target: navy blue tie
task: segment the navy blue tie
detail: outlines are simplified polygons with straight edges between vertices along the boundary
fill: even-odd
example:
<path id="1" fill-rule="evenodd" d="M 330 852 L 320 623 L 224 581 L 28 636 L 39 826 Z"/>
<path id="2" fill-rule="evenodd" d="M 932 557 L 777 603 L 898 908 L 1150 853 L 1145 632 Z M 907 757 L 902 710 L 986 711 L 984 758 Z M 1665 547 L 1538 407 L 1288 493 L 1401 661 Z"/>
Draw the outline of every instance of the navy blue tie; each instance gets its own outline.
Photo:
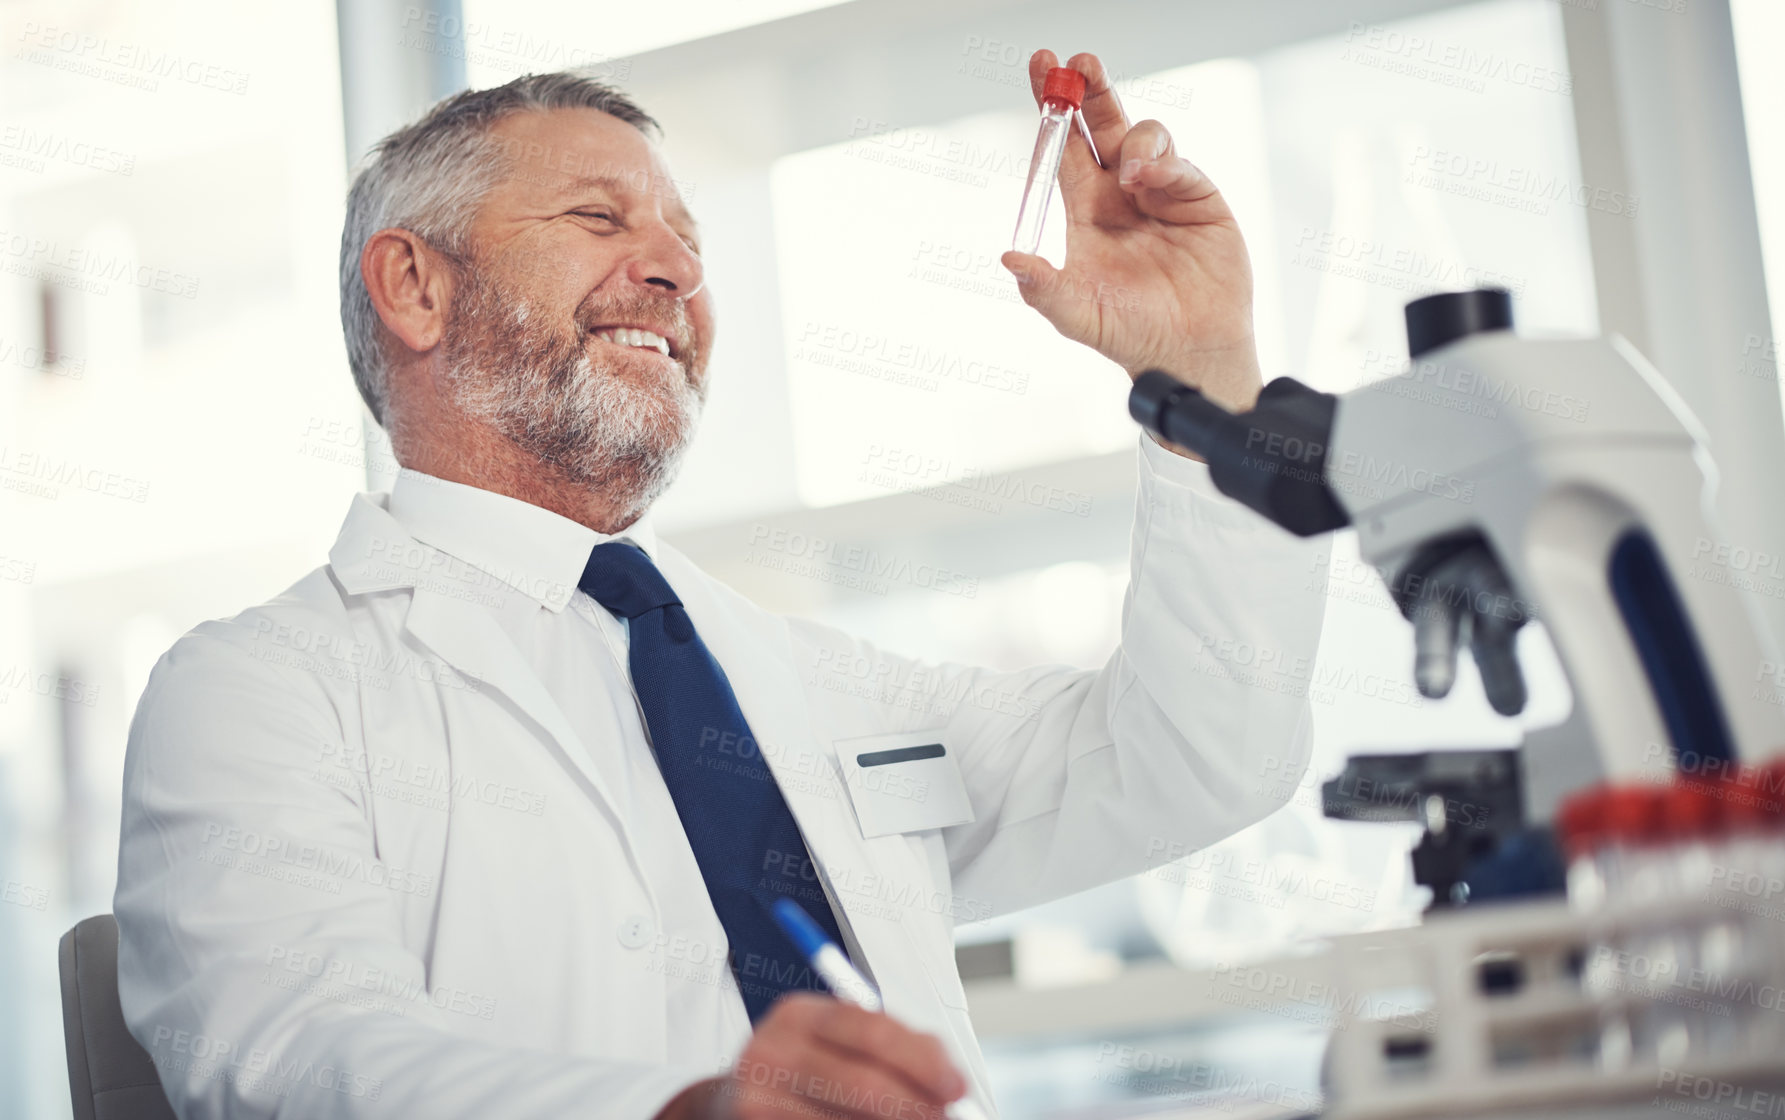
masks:
<path id="1" fill-rule="evenodd" d="M 747 723 L 725 673 L 696 632 L 682 604 L 649 557 L 631 543 L 612 541 L 595 546 L 578 586 L 613 614 L 629 620 L 630 672 L 661 771 L 731 949 L 730 965 L 752 1023 L 758 1022 L 778 996 L 791 989 L 823 990 L 823 985 L 773 919 L 770 907 L 778 897 L 794 897 L 839 945 L 842 937 L 798 827 Z"/>

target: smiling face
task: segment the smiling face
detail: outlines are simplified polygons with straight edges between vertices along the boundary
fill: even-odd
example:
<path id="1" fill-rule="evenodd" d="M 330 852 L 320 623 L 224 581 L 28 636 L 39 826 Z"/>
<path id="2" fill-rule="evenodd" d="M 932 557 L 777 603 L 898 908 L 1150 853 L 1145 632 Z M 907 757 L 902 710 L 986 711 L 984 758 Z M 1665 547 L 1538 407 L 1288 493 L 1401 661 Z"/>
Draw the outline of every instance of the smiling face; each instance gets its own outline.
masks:
<path id="1" fill-rule="evenodd" d="M 470 258 L 457 262 L 442 349 L 447 395 L 462 413 L 486 424 L 529 455 L 560 468 L 578 483 L 599 490 L 623 508 L 641 511 L 667 487 L 688 445 L 704 400 L 713 317 L 699 254 L 698 231 L 675 188 L 657 145 L 631 125 L 593 109 L 561 109 L 513 114 L 493 127 L 490 139 L 507 158 L 508 173 L 487 195 L 470 227 Z"/>

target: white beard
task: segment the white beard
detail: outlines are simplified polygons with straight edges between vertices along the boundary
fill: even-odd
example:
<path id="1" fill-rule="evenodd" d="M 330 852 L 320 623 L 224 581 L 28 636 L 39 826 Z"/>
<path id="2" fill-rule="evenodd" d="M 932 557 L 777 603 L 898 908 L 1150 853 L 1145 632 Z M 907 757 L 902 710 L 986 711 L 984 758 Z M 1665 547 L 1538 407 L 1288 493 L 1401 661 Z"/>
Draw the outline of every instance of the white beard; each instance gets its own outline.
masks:
<path id="1" fill-rule="evenodd" d="M 601 493 L 618 509 L 634 516 L 647 508 L 672 484 L 692 439 L 704 402 L 704 379 L 696 386 L 686 374 L 670 383 L 643 384 L 631 371 L 595 367 L 588 354 L 585 329 L 573 326 L 574 338 L 551 332 L 539 310 L 471 271 L 455 307 L 445 346 L 447 378 L 452 403 L 471 418 L 482 421 L 527 453 L 564 471 L 575 481 Z M 659 299 L 648 322 L 661 319 L 664 304 Z M 695 368 L 695 354 L 680 359 L 683 370 Z M 579 310 L 579 324 L 593 319 Z"/>

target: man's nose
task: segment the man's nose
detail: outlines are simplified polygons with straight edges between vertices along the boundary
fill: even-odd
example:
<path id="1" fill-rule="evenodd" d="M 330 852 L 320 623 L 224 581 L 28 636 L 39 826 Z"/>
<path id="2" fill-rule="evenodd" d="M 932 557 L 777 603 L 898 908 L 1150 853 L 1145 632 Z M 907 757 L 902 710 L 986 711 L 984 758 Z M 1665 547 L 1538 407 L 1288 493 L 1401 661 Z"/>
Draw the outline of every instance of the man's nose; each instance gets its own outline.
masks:
<path id="1" fill-rule="evenodd" d="M 643 242 L 628 267 L 628 276 L 633 283 L 655 287 L 682 299 L 692 298 L 704 284 L 704 268 L 701 260 L 670 226 L 658 223 L 640 232 Z"/>

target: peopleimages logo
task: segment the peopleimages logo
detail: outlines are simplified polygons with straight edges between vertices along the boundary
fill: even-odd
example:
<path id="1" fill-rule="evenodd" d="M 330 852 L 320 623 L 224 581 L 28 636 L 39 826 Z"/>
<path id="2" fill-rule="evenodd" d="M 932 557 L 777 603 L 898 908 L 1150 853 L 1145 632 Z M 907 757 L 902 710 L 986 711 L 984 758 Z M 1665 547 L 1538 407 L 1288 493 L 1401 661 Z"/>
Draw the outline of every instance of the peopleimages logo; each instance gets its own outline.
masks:
<path id="1" fill-rule="evenodd" d="M 1397 1028 L 1431 1034 L 1437 1031 L 1437 1013 L 1423 1004 L 1393 1000 L 1383 993 L 1349 991 L 1336 985 L 1260 966 L 1240 966 L 1217 961 L 1210 978 L 1217 1000 L 1256 1010 L 1270 1011 L 1305 1021 L 1335 1026 L 1351 1019 L 1367 1019 L 1390 1023 Z"/>
<path id="2" fill-rule="evenodd" d="M 986 512 L 999 513 L 1008 503 L 1081 517 L 1090 516 L 1093 498 L 1086 493 L 960 462 L 941 456 L 876 442 L 869 445 L 863 456 L 865 469 L 858 479 L 886 489 L 943 495 L 953 504 L 967 504 Z"/>
<path id="3" fill-rule="evenodd" d="M 1549 214 L 1552 204 L 1565 204 L 1620 217 L 1635 218 L 1640 202 L 1639 196 L 1610 188 L 1571 180 L 1563 174 L 1502 163 L 1499 159 L 1421 145 L 1413 149 L 1403 183 L 1541 216 Z"/>
<path id="4" fill-rule="evenodd" d="M 1584 399 L 1543 387 L 1523 385 L 1492 374 L 1430 359 L 1411 361 L 1388 352 L 1371 349 L 1365 352 L 1363 367 L 1365 373 L 1384 373 L 1388 376 L 1362 382 L 1363 388 L 1429 403 L 1441 409 L 1496 418 L 1499 407 L 1516 408 L 1579 423 L 1587 421 L 1590 404 Z"/>
<path id="5" fill-rule="evenodd" d="M 1451 42 L 1390 27 L 1351 21 L 1344 40 L 1349 45 L 1341 57 L 1367 66 L 1426 79 L 1476 92 L 1484 92 L 1488 80 L 1542 92 L 1570 94 L 1573 86 L 1570 73 L 1495 52 L 1478 50 L 1465 43 Z"/>
<path id="6" fill-rule="evenodd" d="M 17 37 L 22 45 L 13 57 L 31 63 L 151 91 L 157 90 L 161 78 L 238 95 L 245 94 L 250 78 L 246 72 L 148 45 L 122 41 L 69 28 L 25 20 Z"/>
<path id="7" fill-rule="evenodd" d="M 435 886 L 433 876 L 396 867 L 354 852 L 343 852 L 312 843 L 297 843 L 278 836 L 209 821 L 203 828 L 199 860 L 256 874 L 283 869 L 310 874 L 334 886 L 354 880 L 400 893 L 431 897 Z"/>
<path id="8" fill-rule="evenodd" d="M 1527 285 L 1524 278 L 1501 273 L 1445 257 L 1435 257 L 1414 249 L 1304 225 L 1293 245 L 1290 263 L 1318 271 L 1360 280 L 1395 290 L 1425 292 L 1437 290 L 1491 286 L 1503 287 L 1519 295 Z"/>
<path id="9" fill-rule="evenodd" d="M 109 294 L 111 284 L 122 284 L 179 298 L 195 299 L 200 285 L 200 278 L 163 267 L 145 265 L 133 258 L 89 246 L 66 244 L 18 230 L 0 230 L 0 267 L 10 273 L 54 283 L 64 287 L 100 295 Z"/>
<path id="10" fill-rule="evenodd" d="M 1022 395 L 1028 391 L 1029 375 L 983 359 L 936 350 L 908 340 L 808 321 L 796 340 L 794 359 L 910 384 L 935 392 L 943 380 L 969 386 Z"/>
<path id="11" fill-rule="evenodd" d="M 302 989 L 307 994 L 402 1015 L 420 1005 L 490 1021 L 494 1018 L 497 1000 L 448 985 L 430 985 L 417 969 L 413 974 L 288 946 L 272 945 L 265 961 L 269 971 L 262 981 L 281 987 Z"/>
<path id="12" fill-rule="evenodd" d="M 136 156 L 62 134 L 16 123 L 0 125 L 0 151 L 11 154 L 16 152 L 16 158 L 28 164 L 27 170 L 42 171 L 46 159 L 128 177 L 134 172 Z"/>
<path id="13" fill-rule="evenodd" d="M 979 579 L 952 569 L 859 545 L 848 545 L 821 537 L 759 523 L 752 527 L 749 545 L 797 562 L 801 561 L 875 580 L 881 580 L 968 598 L 977 595 Z"/>
<path id="14" fill-rule="evenodd" d="M 146 502 L 150 483 L 117 471 L 96 467 L 91 464 L 0 444 L 0 487 L 34 496 L 56 499 L 68 489 L 140 503 Z"/>
<path id="15" fill-rule="evenodd" d="M 1353 910 L 1373 912 L 1377 902 L 1377 891 L 1327 875 L 1311 875 L 1302 867 L 1283 868 L 1264 858 L 1245 858 L 1233 852 L 1155 836 L 1148 841 L 1148 877 L 1214 893 L 1243 898 L 1280 910 L 1292 896 Z"/>
<path id="16" fill-rule="evenodd" d="M 1187 1062 L 1179 1055 L 1116 1042 L 1100 1043 L 1094 1080 L 1120 1086 L 1130 1092 L 1152 1096 L 1196 1096 L 1218 1094 L 1212 1105 L 1228 1113 L 1249 1103 L 1284 1107 L 1298 1114 L 1319 1112 L 1322 1103 L 1319 1094 L 1280 1079 L 1227 1068 L 1222 1064 Z"/>
<path id="17" fill-rule="evenodd" d="M 164 1072 L 172 1071 L 197 1078 L 230 1080 L 284 1097 L 298 1084 L 369 1100 L 378 1100 L 382 1090 L 382 1080 L 323 1063 L 306 1060 L 289 1060 L 261 1047 L 244 1047 L 214 1036 L 159 1026 L 152 1033 L 151 1050 L 153 1063 Z"/>

